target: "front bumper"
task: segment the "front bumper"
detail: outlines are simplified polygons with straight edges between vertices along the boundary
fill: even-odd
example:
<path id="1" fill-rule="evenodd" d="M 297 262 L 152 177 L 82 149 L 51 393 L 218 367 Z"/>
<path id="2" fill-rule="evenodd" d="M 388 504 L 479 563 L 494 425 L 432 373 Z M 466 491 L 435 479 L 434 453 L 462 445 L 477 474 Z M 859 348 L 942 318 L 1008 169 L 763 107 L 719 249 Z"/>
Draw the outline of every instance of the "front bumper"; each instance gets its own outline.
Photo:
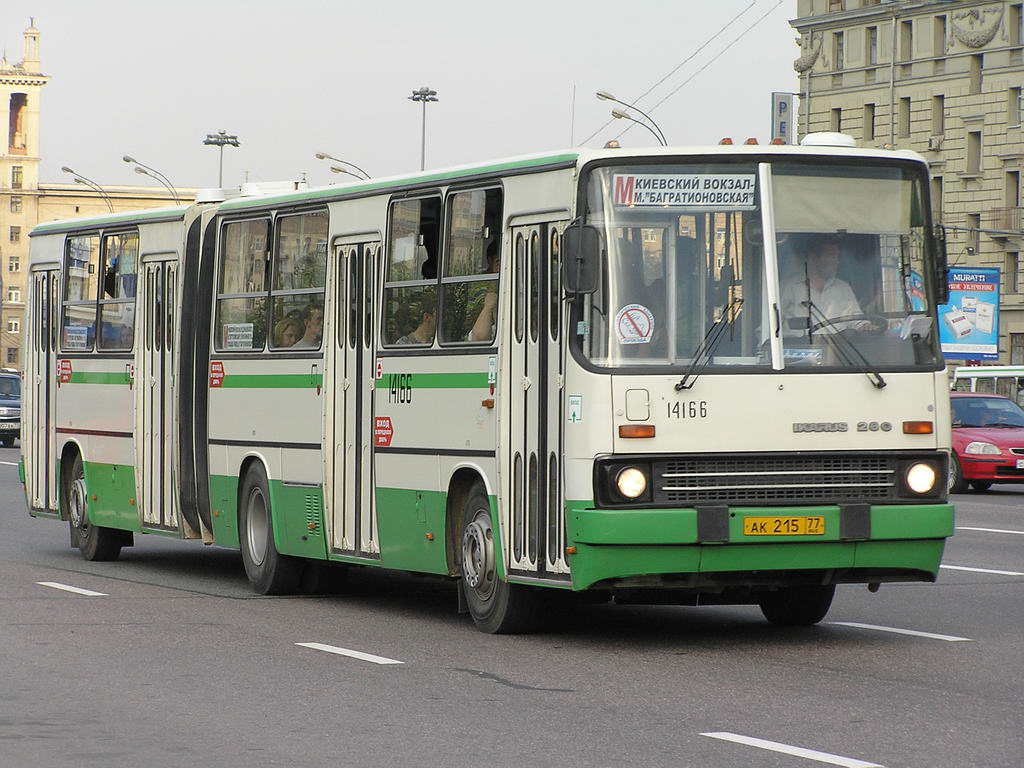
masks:
<path id="1" fill-rule="evenodd" d="M 995 456 L 989 457 L 960 455 L 959 457 L 964 478 L 968 480 L 973 480 L 1005 483 L 1024 482 L 1024 467 L 1017 467 L 1018 461 L 1024 461 L 1024 457 L 1014 456 Z"/>
<path id="2" fill-rule="evenodd" d="M 633 586 L 702 589 L 730 586 L 762 586 L 799 581 L 802 574 L 813 583 L 864 583 L 880 581 L 933 581 L 938 573 L 946 538 L 953 534 L 953 506 L 948 504 L 818 506 L 793 508 L 735 508 L 599 510 L 586 503 L 569 506 L 568 535 L 577 553 L 570 556 L 574 589 L 628 587 Z M 817 535 L 773 536 L 743 534 L 743 520 L 748 517 L 783 517 L 819 516 L 825 519 L 825 533 Z"/>

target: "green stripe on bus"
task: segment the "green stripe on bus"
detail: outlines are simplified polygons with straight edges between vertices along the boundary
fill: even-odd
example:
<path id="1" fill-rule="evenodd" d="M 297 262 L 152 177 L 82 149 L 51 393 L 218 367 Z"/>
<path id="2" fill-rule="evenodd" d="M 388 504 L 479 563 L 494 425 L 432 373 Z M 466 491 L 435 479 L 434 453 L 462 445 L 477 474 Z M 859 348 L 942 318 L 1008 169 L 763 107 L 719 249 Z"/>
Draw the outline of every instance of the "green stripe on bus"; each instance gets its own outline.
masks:
<path id="1" fill-rule="evenodd" d="M 321 388 L 323 384 L 323 374 L 312 375 L 308 373 L 300 374 L 237 374 L 224 376 L 219 388 L 261 388 L 278 389 L 311 388 Z"/>
<path id="2" fill-rule="evenodd" d="M 119 385 L 127 385 L 131 383 L 131 379 L 126 372 L 72 372 L 69 383 L 86 384 Z"/>
<path id="3" fill-rule="evenodd" d="M 189 206 L 185 205 L 171 208 L 163 208 L 147 211 L 132 211 L 88 218 L 56 221 L 38 225 L 32 229 L 30 235 L 45 234 L 49 232 L 60 231 L 71 229 L 88 229 L 100 226 L 117 224 L 122 223 L 141 222 L 153 219 L 182 219 Z"/>
<path id="4" fill-rule="evenodd" d="M 575 162 L 578 158 L 578 153 L 566 153 L 557 155 L 465 168 L 452 171 L 407 176 L 386 181 L 363 184 L 355 184 L 334 190 L 319 189 L 274 196 L 230 201 L 222 204 L 220 210 L 225 211 L 237 210 L 285 202 L 297 202 L 309 200 L 327 200 L 357 193 L 378 190 L 383 191 L 394 187 L 429 182 L 441 182 L 481 174 L 498 173 L 554 164 Z"/>
<path id="5" fill-rule="evenodd" d="M 422 373 L 402 374 L 402 386 L 406 388 L 419 389 L 482 389 L 489 388 L 488 375 L 485 371 L 480 373 Z M 401 374 L 384 374 L 382 378 L 376 380 L 376 389 L 389 389 L 392 385 L 391 377 Z"/>

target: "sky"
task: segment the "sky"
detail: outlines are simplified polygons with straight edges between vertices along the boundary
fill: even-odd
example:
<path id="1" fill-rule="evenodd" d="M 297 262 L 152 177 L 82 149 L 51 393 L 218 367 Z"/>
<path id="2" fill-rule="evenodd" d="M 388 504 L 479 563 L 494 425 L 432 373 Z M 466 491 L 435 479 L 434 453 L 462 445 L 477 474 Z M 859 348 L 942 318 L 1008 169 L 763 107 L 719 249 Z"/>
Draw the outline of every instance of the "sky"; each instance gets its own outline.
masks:
<path id="1" fill-rule="evenodd" d="M 216 187 L 219 149 L 202 144 L 205 135 L 222 130 L 238 136 L 241 146 L 224 148 L 224 185 L 305 178 L 315 186 L 344 180 L 313 154 L 322 151 L 354 163 L 376 177 L 416 171 L 420 168 L 422 106 L 407 97 L 424 85 L 437 91 L 439 101 L 426 106 L 426 168 L 439 168 L 585 145 L 598 148 L 630 124 L 610 117 L 612 104 L 593 95 L 601 89 L 648 112 L 673 145 L 714 144 L 722 137 L 769 139 L 771 92 L 799 90 L 792 62 L 797 58 L 794 0 L 522 0 L 500 3 L 485 0 L 278 2 L 176 0 L 172 3 L 63 0 L 4 0 L 0 5 L 0 41 L 11 64 L 22 60 L 22 35 L 32 16 L 40 33 L 42 71 L 53 79 L 43 90 L 40 182 L 71 181 L 59 168 L 67 165 L 102 185 L 145 185 L 150 181 L 120 159 L 127 154 L 162 172 L 178 187 Z M 652 146 L 656 141 L 648 131 L 635 126 L 618 140 L 625 146 Z"/>

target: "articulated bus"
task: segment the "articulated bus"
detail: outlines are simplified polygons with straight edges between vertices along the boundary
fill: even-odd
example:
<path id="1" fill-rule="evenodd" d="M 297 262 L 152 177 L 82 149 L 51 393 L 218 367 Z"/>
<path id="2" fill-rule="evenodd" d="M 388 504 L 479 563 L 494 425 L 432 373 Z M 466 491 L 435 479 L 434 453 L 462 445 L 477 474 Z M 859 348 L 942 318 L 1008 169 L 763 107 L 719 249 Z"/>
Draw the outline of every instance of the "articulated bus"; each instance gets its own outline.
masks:
<path id="1" fill-rule="evenodd" d="M 950 425 L 948 383 L 935 329 L 945 266 L 944 242 L 931 224 L 927 166 L 916 153 L 843 147 L 827 136 L 815 145 L 582 150 L 333 186 L 221 199 L 189 206 L 42 224 L 32 231 L 22 474 L 31 515 L 70 522 L 71 543 L 89 560 L 110 560 L 143 533 L 238 548 L 251 586 L 263 595 L 295 592 L 332 567 L 380 567 L 456 580 L 460 606 L 484 632 L 519 632 L 537 621 L 548 599 L 675 604 L 751 604 L 775 624 L 813 624 L 825 617 L 837 584 L 935 580 L 954 515 L 946 497 Z"/>

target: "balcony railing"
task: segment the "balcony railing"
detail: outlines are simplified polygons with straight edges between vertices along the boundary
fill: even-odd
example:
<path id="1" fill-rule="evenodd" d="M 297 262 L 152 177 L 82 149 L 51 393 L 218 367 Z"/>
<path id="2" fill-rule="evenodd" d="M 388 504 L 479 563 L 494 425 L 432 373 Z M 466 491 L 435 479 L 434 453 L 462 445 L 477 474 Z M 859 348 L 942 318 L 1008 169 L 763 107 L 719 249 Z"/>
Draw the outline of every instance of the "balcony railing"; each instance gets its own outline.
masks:
<path id="1" fill-rule="evenodd" d="M 990 218 L 988 223 L 993 229 L 1000 230 L 1005 232 L 1024 233 L 1024 207 L 1020 206 L 999 208 L 990 210 Z"/>

